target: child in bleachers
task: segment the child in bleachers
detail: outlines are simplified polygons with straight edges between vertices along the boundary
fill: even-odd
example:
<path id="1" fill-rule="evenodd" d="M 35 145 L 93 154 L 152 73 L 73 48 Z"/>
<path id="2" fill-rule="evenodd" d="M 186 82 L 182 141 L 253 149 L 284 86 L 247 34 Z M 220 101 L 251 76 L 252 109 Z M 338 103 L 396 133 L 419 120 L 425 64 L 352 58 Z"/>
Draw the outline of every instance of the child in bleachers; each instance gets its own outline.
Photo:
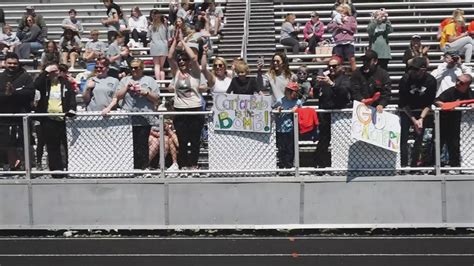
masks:
<path id="1" fill-rule="evenodd" d="M 12 31 L 12 27 L 8 24 L 6 24 L 3 28 L 3 32 L 0 36 L 0 50 L 4 55 L 8 52 L 13 52 L 15 47 L 19 44 L 21 43 L 17 36 L 16 37 L 16 33 Z"/>
<path id="2" fill-rule="evenodd" d="M 81 51 L 81 48 L 82 44 L 80 39 L 74 31 L 70 29 L 65 29 L 63 35 L 59 42 L 59 47 L 61 48 L 62 56 L 62 62 L 67 65 L 69 61 L 70 69 L 74 69 L 74 66 L 76 62 L 76 60 L 79 56 Z"/>
<path id="3" fill-rule="evenodd" d="M 91 40 L 86 43 L 85 50 L 83 57 L 84 60 L 87 64 L 87 70 L 92 71 L 94 70 L 95 62 L 96 59 L 102 56 L 104 56 L 107 48 L 107 44 L 101 41 L 99 41 L 99 31 L 95 29 L 90 32 L 91 38 Z"/>
<path id="4" fill-rule="evenodd" d="M 51 41 L 48 41 L 41 56 L 41 65 L 44 66 L 54 63 L 59 64 L 61 59 L 57 44 L 53 40 L 49 40 Z"/>

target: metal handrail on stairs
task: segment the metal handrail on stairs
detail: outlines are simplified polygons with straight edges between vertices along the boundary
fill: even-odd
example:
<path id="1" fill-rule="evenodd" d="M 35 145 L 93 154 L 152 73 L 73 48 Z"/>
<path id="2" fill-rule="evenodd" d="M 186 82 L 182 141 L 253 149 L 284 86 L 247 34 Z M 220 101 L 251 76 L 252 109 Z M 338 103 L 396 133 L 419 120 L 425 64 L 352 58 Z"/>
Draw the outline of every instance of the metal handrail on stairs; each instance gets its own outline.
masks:
<path id="1" fill-rule="evenodd" d="M 249 26 L 250 14 L 251 4 L 251 0 L 246 0 L 246 7 L 244 21 L 244 32 L 242 40 L 241 58 L 243 58 L 246 62 L 247 60 L 247 49 L 249 33 Z"/>

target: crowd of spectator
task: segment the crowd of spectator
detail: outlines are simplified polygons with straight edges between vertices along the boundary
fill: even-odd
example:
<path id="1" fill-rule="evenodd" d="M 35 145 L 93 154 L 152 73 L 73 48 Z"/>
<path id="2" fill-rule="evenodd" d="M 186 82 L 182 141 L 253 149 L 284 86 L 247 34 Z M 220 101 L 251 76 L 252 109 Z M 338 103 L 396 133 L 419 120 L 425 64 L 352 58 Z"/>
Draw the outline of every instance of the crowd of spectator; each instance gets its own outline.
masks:
<path id="1" fill-rule="evenodd" d="M 304 48 L 306 53 L 315 53 L 326 29 L 332 33 L 332 57 L 326 62 L 327 68 L 313 73 L 303 64 L 295 74 L 290 69 L 290 60 L 284 52 L 275 52 L 266 71 L 263 59 L 257 61 L 257 77 L 249 77 L 249 64 L 240 58 L 235 59 L 230 70 L 225 58 L 215 56 L 209 71 L 212 49 L 211 36 L 219 33 L 223 25 L 223 12 L 211 0 L 193 4 L 171 2 L 168 17 L 153 9 L 148 17 L 142 14 L 139 7 L 132 8 L 129 19 L 124 15 L 120 7 L 111 0 L 103 0 L 107 17 L 101 21 L 107 29 L 108 43 L 100 42 L 98 29 L 90 32 L 90 39 L 83 48 L 81 38 L 84 30 L 75 10 L 71 9 L 62 23 L 64 33 L 57 44 L 53 39 L 46 42 L 47 27 L 41 15 L 35 13 L 33 7 L 28 6 L 16 33 L 7 24 L 0 39 L 2 51 L 5 55 L 5 71 L 0 74 L 0 113 L 22 113 L 34 111 L 41 113 L 74 115 L 77 110 L 76 95 L 82 93 L 86 111 L 97 112 L 106 115 L 118 108 L 131 112 L 156 111 L 160 103 L 160 90 L 156 80 L 165 80 L 164 65 L 169 64 L 171 80 L 168 90 L 174 93 L 173 103 L 166 109 L 178 112 L 196 112 L 204 109 L 203 92 L 257 95 L 271 95 L 275 110 L 296 110 L 310 99 L 317 99 L 321 109 L 336 109 L 351 107 L 351 101 L 357 100 L 382 112 L 391 101 L 392 86 L 388 66 L 391 55 L 389 37 L 393 30 L 388 14 L 384 9 L 374 12 L 367 28 L 369 47 L 360 59 L 363 66 L 357 67 L 354 44 L 357 26 L 356 11 L 353 5 L 343 0 L 338 0 L 331 15 L 331 21 L 326 25 L 319 20 L 318 12 L 314 11 L 303 30 L 307 47 L 298 41 L 299 25 L 295 25 L 295 14 L 288 14 L 281 28 L 281 43 L 291 47 L 295 56 Z M 463 14 L 459 9 L 440 26 L 440 49 L 444 52 L 443 63 L 429 74 L 428 46 L 423 46 L 419 35 L 413 35 L 403 58 L 407 68 L 399 84 L 399 101 L 401 128 L 401 166 L 429 166 L 433 161 L 420 159 L 420 147 L 425 135 L 425 129 L 433 126 L 432 105 L 440 107 L 447 102 L 474 98 L 469 86 L 472 82 L 471 68 L 462 61 L 470 62 L 472 53 L 472 27 L 466 29 Z M 204 116 L 183 114 L 166 121 L 164 136 L 160 136 L 153 118 L 142 116 L 132 116 L 134 169 L 147 169 L 157 154 L 160 137 L 164 137 L 165 150 L 172 158 L 171 170 L 182 169 L 197 170 L 204 121 Z M 39 118 L 38 143 L 44 143 L 48 153 L 48 166 L 50 170 L 65 170 L 68 161 L 64 115 Z M 293 123 L 291 114 L 283 113 L 275 115 L 279 166 L 283 168 L 291 168 L 294 162 Z M 13 151 L 22 141 L 21 120 L 1 118 L 2 160 L 12 169 L 19 169 L 21 162 Z M 460 112 L 442 114 L 441 133 L 442 144 L 446 144 L 450 167 L 460 166 Z M 319 138 L 315 154 L 315 167 L 331 167 L 331 113 L 319 113 Z M 19 64 L 19 60 L 41 50 L 42 73 L 34 80 Z M 132 56 L 130 47 L 148 47 L 153 60 L 154 78 L 144 74 L 145 62 Z M 89 71 L 82 88 L 68 72 L 80 64 Z M 415 145 L 409 162 L 407 144 L 411 126 L 414 130 Z M 42 156 L 42 150 L 37 152 L 37 156 Z M 302 62 L 298 57 L 293 62 Z"/>

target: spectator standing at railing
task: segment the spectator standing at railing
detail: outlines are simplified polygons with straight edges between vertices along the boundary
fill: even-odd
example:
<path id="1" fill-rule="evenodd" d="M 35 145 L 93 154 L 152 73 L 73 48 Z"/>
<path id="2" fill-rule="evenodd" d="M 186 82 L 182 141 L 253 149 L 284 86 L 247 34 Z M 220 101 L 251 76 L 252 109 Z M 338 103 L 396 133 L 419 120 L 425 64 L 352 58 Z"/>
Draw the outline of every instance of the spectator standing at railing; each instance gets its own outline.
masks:
<path id="1" fill-rule="evenodd" d="M 297 79 L 296 75 L 289 70 L 289 64 L 288 59 L 285 53 L 281 52 L 276 52 L 273 56 L 271 61 L 269 70 L 264 74 L 262 74 L 263 64 L 257 64 L 258 71 L 257 76 L 257 80 L 259 87 L 263 94 L 268 94 L 272 95 L 273 103 L 280 99 L 284 96 L 284 92 L 288 82 L 293 81 Z"/>
<path id="2" fill-rule="evenodd" d="M 85 46 L 85 50 L 83 54 L 83 58 L 85 62 L 86 60 L 87 66 L 87 70 L 92 71 L 94 70 L 95 61 L 96 59 L 105 55 L 107 48 L 107 44 L 101 41 L 99 41 L 99 31 L 95 29 L 94 29 L 90 32 L 91 38 L 91 40 L 87 42 Z"/>
<path id="3" fill-rule="evenodd" d="M 208 51 L 208 47 L 204 46 L 203 54 L 201 60 L 201 70 L 208 82 L 208 86 L 213 94 L 220 93 L 226 93 L 230 85 L 232 80 L 227 74 L 227 63 L 225 59 L 221 57 L 216 57 L 213 61 L 212 67 L 212 71 L 209 71 L 207 67 L 208 55 L 207 56 Z"/>
<path id="4" fill-rule="evenodd" d="M 465 21 L 463 16 L 458 16 L 454 18 L 454 22 L 449 24 L 443 28 L 440 41 L 440 47 L 442 51 L 447 52 L 453 51 L 457 51 L 465 57 L 464 61 L 467 63 L 471 62 L 472 55 L 474 43 L 469 33 L 470 32 L 465 31 Z M 463 33 L 458 33 L 461 31 Z"/>
<path id="5" fill-rule="evenodd" d="M 378 63 L 383 69 L 388 70 L 388 61 L 392 58 L 391 53 L 389 42 L 389 34 L 393 32 L 390 20 L 388 19 L 388 15 L 384 8 L 374 12 L 373 17 L 367 27 L 367 31 L 369 36 L 369 48 L 377 52 L 378 56 Z"/>
<path id="6" fill-rule="evenodd" d="M 77 33 L 70 29 L 65 29 L 63 35 L 60 39 L 58 44 L 61 50 L 62 54 L 62 61 L 64 64 L 68 64 L 70 65 L 70 69 L 73 70 L 77 59 L 79 56 L 82 48 L 82 44 L 80 39 L 77 35 Z"/>
<path id="7" fill-rule="evenodd" d="M 253 95 L 259 93 L 259 88 L 257 84 L 257 81 L 255 77 L 248 77 L 249 71 L 249 67 L 246 62 L 242 61 L 242 62 L 237 63 L 235 69 L 237 76 L 233 78 L 228 88 L 226 93 L 242 94 L 249 95 Z"/>
<path id="8" fill-rule="evenodd" d="M 148 43 L 147 39 L 148 27 L 148 21 L 145 15 L 143 15 L 139 7 L 140 6 L 134 6 L 131 11 L 131 15 L 128 20 L 128 27 L 131 32 L 132 37 L 135 42 L 139 43 L 140 40 L 143 46 L 143 47 L 147 47 Z"/>
<path id="9" fill-rule="evenodd" d="M 149 26 L 147 38 L 151 39 L 150 46 L 150 54 L 153 58 L 154 68 L 154 72 L 156 80 L 164 80 L 165 78 L 164 66 L 168 52 L 168 42 L 171 37 L 170 32 L 167 24 L 161 14 L 157 11 L 153 13 L 152 24 Z"/>
<path id="10" fill-rule="evenodd" d="M 53 63 L 59 64 L 61 59 L 61 56 L 57 45 L 55 41 L 51 40 L 46 43 L 46 44 L 40 60 L 41 62 L 41 66 L 44 67 Z"/>
<path id="11" fill-rule="evenodd" d="M 293 55 L 297 55 L 299 54 L 300 46 L 298 38 L 299 26 L 300 25 L 295 24 L 296 18 L 295 14 L 290 13 L 286 15 L 285 20 L 282 25 L 281 28 L 280 39 L 280 43 L 283 45 L 292 47 L 292 51 Z M 303 61 L 299 58 L 295 58 L 294 57 L 293 62 L 300 62 Z"/>
<path id="12" fill-rule="evenodd" d="M 364 99 L 372 98 L 378 91 L 381 96 L 370 105 L 377 109 L 377 112 L 383 112 L 384 107 L 389 103 L 391 91 L 391 80 L 388 72 L 378 65 L 378 56 L 376 52 L 372 50 L 367 50 L 361 58 L 364 64 L 351 75 L 351 94 L 354 100 L 363 102 Z"/>
<path id="13" fill-rule="evenodd" d="M 460 167 L 460 126 L 462 113 L 459 111 L 442 111 L 440 115 L 440 147 L 446 144 L 449 156 L 449 165 L 452 167 Z M 474 99 L 474 96 L 470 88 L 472 81 L 472 76 L 469 74 L 463 74 L 456 79 L 456 84 L 439 95 L 435 100 L 435 106 L 441 107 L 444 103 L 462 100 Z M 472 103 L 467 106 L 474 108 L 474 104 Z"/>
<path id="14" fill-rule="evenodd" d="M 319 20 L 319 14 L 315 11 L 314 10 L 311 14 L 311 19 L 306 23 L 304 28 L 303 30 L 304 36 L 304 40 L 309 43 L 307 49 L 306 47 L 306 52 L 308 53 L 315 54 L 315 51 L 317 44 L 323 40 L 324 29 L 324 24 L 323 22 Z"/>
<path id="15" fill-rule="evenodd" d="M 201 111 L 202 105 L 201 97 L 201 92 L 205 90 L 207 86 L 203 86 L 203 81 L 201 77 L 201 71 L 197 54 L 180 38 L 180 34 L 177 33 L 169 50 L 168 60 L 171 68 L 171 74 L 174 78 L 173 80 L 174 84 L 169 88 L 174 88 L 175 92 L 174 103 L 174 109 L 177 111 L 190 112 Z M 176 115 L 173 122 L 179 142 L 178 163 L 182 169 L 198 169 L 198 162 L 201 136 L 201 132 L 204 124 L 204 117 L 201 115 Z M 183 49 L 176 53 L 176 48 L 179 45 Z"/>
<path id="16" fill-rule="evenodd" d="M 107 33 L 108 43 L 110 44 L 114 41 L 116 36 L 120 31 L 120 19 L 123 17 L 122 12 L 120 6 L 114 3 L 113 0 L 103 0 L 104 5 L 107 9 L 106 11 L 107 17 L 106 19 L 102 19 L 102 24 L 107 27 L 108 31 Z"/>
<path id="17" fill-rule="evenodd" d="M 78 35 L 76 36 L 80 36 L 83 32 L 84 30 L 81 21 L 76 18 L 77 13 L 75 9 L 70 9 L 68 13 L 69 15 L 69 17 L 68 18 L 64 18 L 62 22 L 62 27 L 64 30 L 69 29 L 73 31 Z"/>
<path id="18" fill-rule="evenodd" d="M 123 100 L 122 107 L 125 111 L 132 112 L 151 112 L 155 110 L 155 105 L 158 104 L 160 91 L 156 80 L 149 76 L 144 76 L 144 66 L 143 61 L 139 59 L 136 59 L 131 62 L 132 74 L 133 75 L 124 77 L 120 82 L 116 93 L 108 107 L 107 107 L 102 110 L 102 114 L 106 115 L 108 113 L 117 105 L 119 101 Z M 149 162 L 149 145 L 148 140 L 151 128 L 150 122 L 151 118 L 140 116 L 132 116 L 131 120 L 132 122 L 133 143 L 134 169 L 147 169 Z"/>
<path id="19" fill-rule="evenodd" d="M 279 168 L 292 168 L 294 165 L 294 119 L 292 113 L 281 113 L 276 115 L 276 140 L 278 151 L 277 155 L 278 157 Z M 284 97 L 283 97 L 277 101 L 277 110 L 281 112 L 283 110 L 290 110 L 294 113 L 297 108 L 302 106 L 302 101 L 299 99 L 298 94 L 300 89 L 298 83 L 294 82 L 289 82 L 285 88 Z"/>
<path id="20" fill-rule="evenodd" d="M 446 90 L 454 86 L 457 78 L 463 74 L 472 74 L 472 68 L 462 63 L 462 60 L 457 51 L 451 51 L 444 54 L 444 62 L 438 65 L 436 69 L 431 72 L 431 75 L 433 75 L 437 81 L 438 87 L 436 95 L 437 97 Z"/>
<path id="21" fill-rule="evenodd" d="M 401 159 L 401 166 L 405 167 L 429 166 L 433 161 L 420 161 L 419 157 L 425 129 L 428 127 L 433 127 L 433 117 L 430 113 L 431 107 L 434 101 L 436 95 L 437 85 L 436 79 L 427 72 L 428 61 L 423 57 L 415 57 L 410 63 L 408 72 L 403 75 L 399 83 L 399 102 L 398 106 L 400 111 L 401 137 L 400 143 Z M 411 153 L 411 161 L 408 165 L 408 144 L 409 130 L 412 125 L 415 130 L 415 141 L 413 149 Z M 432 158 L 430 153 L 428 158 Z"/>
<path id="22" fill-rule="evenodd" d="M 66 65 L 59 66 L 54 63 L 47 66 L 36 79 L 34 82 L 34 88 L 40 92 L 41 96 L 37 108 L 37 113 L 45 113 L 54 114 L 60 113 L 73 114 L 76 110 L 76 94 L 71 82 L 63 77 L 63 73 L 68 71 Z M 48 160 L 49 170 L 64 170 L 67 166 L 68 159 L 67 154 L 67 147 L 65 123 L 65 116 L 49 116 L 47 117 L 42 117 L 40 121 L 42 131 L 48 154 Z M 60 178 L 66 176 L 53 174 L 53 177 Z M 61 153 L 61 146 L 65 150 L 64 158 Z"/>
<path id="23" fill-rule="evenodd" d="M 95 75 L 89 78 L 86 83 L 85 89 L 83 93 L 83 100 L 86 105 L 86 111 L 101 111 L 110 105 L 117 90 L 119 80 L 115 78 L 108 75 L 109 66 L 110 62 L 105 57 L 97 59 L 96 64 L 95 71 Z"/>
<path id="24" fill-rule="evenodd" d="M 7 53 L 5 56 L 5 70 L 0 75 L 0 113 L 25 113 L 31 110 L 30 102 L 32 101 L 35 94 L 34 88 L 32 88 L 33 80 L 31 76 L 20 66 L 19 57 L 13 53 Z M 18 170 L 21 163 L 17 157 L 17 153 L 16 149 L 23 146 L 23 130 L 21 118 L 2 117 L 0 120 L 0 155 L 1 167 L 8 164 L 8 169 L 13 170 Z"/>
<path id="25" fill-rule="evenodd" d="M 30 15 L 26 17 L 25 22 L 26 26 L 24 27 L 21 35 L 24 37 L 20 41 L 23 42 L 15 47 L 15 52 L 19 57 L 21 59 L 25 59 L 29 58 L 30 54 L 36 52 L 43 47 L 44 36 L 40 27 L 35 23 L 35 18 Z"/>
<path id="26" fill-rule="evenodd" d="M 340 57 L 344 60 L 349 60 L 353 72 L 357 69 L 355 57 L 354 39 L 354 35 L 357 29 L 357 23 L 355 17 L 351 15 L 351 11 L 348 5 L 343 4 L 337 7 L 335 14 L 333 18 L 327 26 L 328 30 L 333 33 L 332 34 L 335 45 L 333 48 L 332 54 L 336 55 Z"/>
<path id="27" fill-rule="evenodd" d="M 347 108 L 351 98 L 350 91 L 351 84 L 349 76 L 345 73 L 345 69 L 342 65 L 342 59 L 334 55 L 328 62 L 328 68 L 320 73 L 312 79 L 313 83 L 313 91 L 310 95 L 319 100 L 319 109 L 340 109 Z M 331 139 L 331 113 L 326 113 L 318 112 L 319 127 L 319 139 L 316 147 L 315 156 L 315 167 L 322 168 L 331 167 L 331 153 L 329 150 Z"/>
<path id="28" fill-rule="evenodd" d="M 411 39 L 409 48 L 405 50 L 404 55 L 402 60 L 406 65 L 406 71 L 408 71 L 410 65 L 414 58 L 420 57 L 425 58 L 428 65 L 429 65 L 429 60 L 428 56 L 429 46 L 423 46 L 421 42 L 421 36 L 417 34 L 414 34 Z"/>

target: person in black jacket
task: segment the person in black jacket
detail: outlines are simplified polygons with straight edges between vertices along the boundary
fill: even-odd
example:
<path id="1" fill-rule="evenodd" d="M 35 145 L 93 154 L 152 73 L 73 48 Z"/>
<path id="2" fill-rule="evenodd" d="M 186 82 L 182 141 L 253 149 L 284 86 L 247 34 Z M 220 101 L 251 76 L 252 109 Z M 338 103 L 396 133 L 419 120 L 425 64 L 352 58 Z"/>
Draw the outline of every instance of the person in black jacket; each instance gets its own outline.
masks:
<path id="1" fill-rule="evenodd" d="M 401 134 L 400 148 L 401 156 L 401 166 L 405 168 L 408 164 L 408 147 L 407 143 L 409 135 L 409 130 L 412 125 L 415 129 L 415 141 L 414 148 L 411 154 L 411 167 L 420 166 L 424 163 L 431 163 L 419 161 L 420 150 L 424 133 L 425 127 L 432 127 L 433 121 L 433 117 L 428 114 L 436 96 L 437 84 L 436 79 L 427 72 L 427 60 L 423 57 L 415 57 L 409 65 L 409 71 L 403 75 L 399 83 L 399 106 L 400 112 Z"/>
<path id="2" fill-rule="evenodd" d="M 313 87 L 314 89 L 312 93 L 313 97 L 319 99 L 319 109 L 339 109 L 346 108 L 350 101 L 350 87 L 351 85 L 349 76 L 345 73 L 344 69 L 341 65 L 343 60 L 339 57 L 335 56 L 328 61 L 328 70 L 319 73 L 313 80 Z M 331 167 L 331 154 L 329 151 L 329 147 L 331 140 L 331 113 L 326 113 L 318 112 L 319 126 L 319 139 L 315 153 L 315 161 L 316 167 Z"/>
<path id="3" fill-rule="evenodd" d="M 18 56 L 14 53 L 7 53 L 5 57 L 5 70 L 0 75 L 0 113 L 25 113 L 31 111 L 31 106 L 35 93 L 31 86 L 32 84 L 32 77 L 20 66 Z M 16 148 L 23 146 L 23 131 L 21 118 L 1 117 L 0 120 L 0 161 L 2 165 L 7 163 L 11 170 L 16 170 L 20 165 L 20 161 L 17 157 Z"/>
<path id="4" fill-rule="evenodd" d="M 244 62 L 240 62 L 236 64 L 235 70 L 237 77 L 232 78 L 231 82 L 228 89 L 226 93 L 231 94 L 229 93 L 252 95 L 259 92 L 257 81 L 255 77 L 246 77 L 249 73 L 249 68 L 247 63 Z"/>
<path id="5" fill-rule="evenodd" d="M 391 81 L 388 72 L 377 65 L 378 63 L 378 56 L 376 52 L 372 50 L 368 50 L 362 58 L 363 62 L 363 66 L 353 72 L 351 79 L 351 91 L 353 99 L 359 101 L 373 97 L 376 92 L 380 92 L 380 98 L 372 103 L 371 105 L 377 109 L 377 111 L 381 113 L 390 100 L 391 86 Z"/>
<path id="6" fill-rule="evenodd" d="M 444 111 L 440 113 L 440 147 L 446 144 L 448 150 L 449 160 L 449 165 L 452 167 L 460 167 L 460 140 L 462 111 Z M 463 74 L 457 78 L 455 86 L 448 89 L 439 95 L 435 100 L 435 106 L 441 107 L 444 103 L 462 100 L 474 99 L 474 95 L 471 90 L 470 87 L 473 77 L 469 74 Z M 472 103 L 467 106 L 474 108 L 474 103 Z"/>
<path id="7" fill-rule="evenodd" d="M 66 115 L 75 113 L 76 107 L 75 92 L 72 85 L 67 79 L 63 78 L 60 72 L 67 72 L 67 66 L 64 65 L 60 66 L 54 63 L 45 67 L 44 71 L 38 76 L 34 82 L 34 88 L 40 92 L 41 98 L 38 103 L 37 110 L 38 113 L 65 113 Z M 66 141 L 65 116 L 49 116 L 41 118 L 41 127 L 44 135 L 48 156 L 48 163 L 50 171 L 57 170 L 64 170 L 67 165 L 67 146 Z M 66 153 L 64 157 L 61 156 L 61 146 L 62 144 Z M 53 177 L 65 177 L 62 175 L 53 175 Z"/>

